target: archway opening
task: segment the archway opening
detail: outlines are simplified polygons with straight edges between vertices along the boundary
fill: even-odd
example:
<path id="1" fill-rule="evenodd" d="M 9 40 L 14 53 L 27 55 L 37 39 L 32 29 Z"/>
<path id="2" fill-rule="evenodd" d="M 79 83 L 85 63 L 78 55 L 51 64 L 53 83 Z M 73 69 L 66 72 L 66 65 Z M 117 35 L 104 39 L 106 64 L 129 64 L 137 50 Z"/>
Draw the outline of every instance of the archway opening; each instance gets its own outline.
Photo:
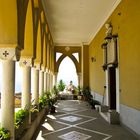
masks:
<path id="1" fill-rule="evenodd" d="M 63 82 L 67 85 L 65 86 L 69 85 L 70 81 L 73 81 L 73 85 L 77 87 L 78 85 L 78 79 L 75 65 L 72 60 L 68 57 L 65 57 L 61 63 L 59 67 L 58 72 L 57 83 L 59 83 L 59 82 L 62 78 Z"/>

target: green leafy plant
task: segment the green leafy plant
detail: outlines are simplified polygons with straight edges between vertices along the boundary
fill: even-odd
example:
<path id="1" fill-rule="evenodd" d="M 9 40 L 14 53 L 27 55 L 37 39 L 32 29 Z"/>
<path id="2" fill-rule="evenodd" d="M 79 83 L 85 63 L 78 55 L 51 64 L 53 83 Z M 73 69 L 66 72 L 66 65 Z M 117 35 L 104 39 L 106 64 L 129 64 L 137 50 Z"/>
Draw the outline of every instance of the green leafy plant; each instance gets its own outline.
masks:
<path id="1" fill-rule="evenodd" d="M 59 92 L 58 88 L 54 85 L 53 89 L 52 90 L 52 94 L 55 96 L 57 96 Z"/>
<path id="2" fill-rule="evenodd" d="M 47 95 L 45 94 L 39 98 L 39 109 L 43 109 L 43 108 L 47 107 L 48 104 L 47 99 Z"/>
<path id="3" fill-rule="evenodd" d="M 48 90 L 45 94 L 47 98 L 48 99 L 52 98 L 52 93 L 49 91 Z"/>
<path id="4" fill-rule="evenodd" d="M 38 105 L 32 105 L 30 109 L 31 114 L 32 113 L 37 112 L 39 112 Z"/>
<path id="5" fill-rule="evenodd" d="M 90 91 L 90 89 L 91 88 L 87 87 L 83 90 L 83 94 L 86 100 L 87 102 L 88 100 L 88 103 L 93 107 L 91 108 L 95 108 L 95 105 L 100 105 L 100 102 L 96 100 L 94 100 L 92 95 Z"/>
<path id="6" fill-rule="evenodd" d="M 81 87 L 79 86 L 78 85 L 77 90 L 78 95 L 81 95 L 82 93 Z"/>
<path id="7" fill-rule="evenodd" d="M 15 127 L 18 128 L 23 122 L 23 121 L 26 117 L 26 115 L 27 117 L 29 113 L 28 110 L 20 109 L 19 111 L 15 113 Z"/>
<path id="8" fill-rule="evenodd" d="M 0 127 L 0 140 L 3 140 L 10 139 L 10 134 L 9 130 L 6 129 L 2 127 L 1 129 Z"/>
<path id="9" fill-rule="evenodd" d="M 49 105 L 50 107 L 54 105 L 56 102 L 55 98 L 52 98 L 48 100 Z"/>
<path id="10" fill-rule="evenodd" d="M 65 84 L 63 81 L 64 80 L 60 80 L 58 84 L 58 90 L 60 91 L 64 91 L 66 85 Z"/>

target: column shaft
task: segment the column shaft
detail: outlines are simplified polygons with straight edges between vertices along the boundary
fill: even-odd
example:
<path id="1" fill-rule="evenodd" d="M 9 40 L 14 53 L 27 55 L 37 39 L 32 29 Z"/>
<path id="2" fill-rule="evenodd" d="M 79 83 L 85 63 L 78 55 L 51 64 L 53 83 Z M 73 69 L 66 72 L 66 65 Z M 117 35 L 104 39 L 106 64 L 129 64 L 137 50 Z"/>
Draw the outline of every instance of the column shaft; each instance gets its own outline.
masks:
<path id="1" fill-rule="evenodd" d="M 39 71 L 39 96 L 42 96 L 44 92 L 44 72 L 43 71 Z"/>
<path id="2" fill-rule="evenodd" d="M 49 73 L 47 73 L 47 90 L 48 92 L 50 90 L 49 86 L 50 88 L 50 80 Z"/>
<path id="3" fill-rule="evenodd" d="M 38 70 L 35 68 L 33 68 L 33 89 L 32 93 L 33 91 L 32 96 L 33 104 L 38 104 L 39 94 L 39 70 Z"/>
<path id="4" fill-rule="evenodd" d="M 24 108 L 29 109 L 30 105 L 30 99 L 31 85 L 31 68 L 28 66 L 23 66 L 22 69 L 23 74 L 22 75 L 22 106 L 23 110 Z"/>
<path id="5" fill-rule="evenodd" d="M 44 72 L 44 91 L 46 94 L 47 90 L 47 72 Z"/>
<path id="6" fill-rule="evenodd" d="M 11 135 L 12 139 L 11 137 L 12 140 L 14 139 L 14 101 L 15 85 L 15 62 L 12 60 L 4 60 L 0 61 L 2 62 L 2 79 L 1 96 L 1 123 L 2 127 L 6 128 L 6 129 L 10 130 Z"/>

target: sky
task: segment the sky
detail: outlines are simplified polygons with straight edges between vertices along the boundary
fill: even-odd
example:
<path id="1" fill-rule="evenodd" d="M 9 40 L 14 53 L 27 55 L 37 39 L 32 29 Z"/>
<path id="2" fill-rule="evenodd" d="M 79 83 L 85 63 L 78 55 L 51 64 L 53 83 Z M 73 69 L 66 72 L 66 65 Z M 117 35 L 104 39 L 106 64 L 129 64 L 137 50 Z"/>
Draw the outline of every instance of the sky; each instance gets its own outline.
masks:
<path id="1" fill-rule="evenodd" d="M 76 69 L 74 64 L 70 58 L 68 57 L 66 57 L 61 63 L 59 67 L 59 71 L 57 81 L 58 82 L 62 79 L 66 85 L 69 85 L 70 81 L 73 81 L 73 85 L 78 86 L 78 78 L 76 73 Z"/>
<path id="2" fill-rule="evenodd" d="M 69 82 L 72 81 L 74 82 L 72 83 L 76 86 L 78 85 L 78 81 L 77 77 L 76 70 L 75 66 L 71 59 L 68 57 L 66 57 L 62 62 L 60 65 L 59 70 L 58 76 L 58 80 L 57 81 L 61 80 L 62 79 L 66 85 L 69 85 Z M 22 73 L 21 69 L 19 65 L 19 62 L 16 62 L 16 71 L 15 76 L 16 74 L 15 87 L 15 93 L 21 92 L 22 88 L 21 90 L 22 78 Z M 0 93 L 1 91 L 2 75 L 1 61 L 0 63 Z M 32 89 L 31 90 L 32 92 Z"/>

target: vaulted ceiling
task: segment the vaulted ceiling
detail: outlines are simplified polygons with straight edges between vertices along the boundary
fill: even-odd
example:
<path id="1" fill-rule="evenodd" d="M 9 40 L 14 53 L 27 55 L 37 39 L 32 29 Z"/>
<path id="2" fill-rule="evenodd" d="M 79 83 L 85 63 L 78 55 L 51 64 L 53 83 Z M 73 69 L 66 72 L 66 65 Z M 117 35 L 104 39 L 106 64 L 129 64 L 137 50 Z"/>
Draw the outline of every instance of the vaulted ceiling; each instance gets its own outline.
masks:
<path id="1" fill-rule="evenodd" d="M 68 44 L 70 45 L 75 44 L 73 45 L 78 44 L 76 45 L 83 43 L 89 44 L 93 38 L 99 30 L 102 27 L 106 20 L 113 11 L 117 6 L 121 0 L 44 0 L 44 5 L 47 18 L 49 24 L 53 39 L 55 44 L 60 45 Z"/>

